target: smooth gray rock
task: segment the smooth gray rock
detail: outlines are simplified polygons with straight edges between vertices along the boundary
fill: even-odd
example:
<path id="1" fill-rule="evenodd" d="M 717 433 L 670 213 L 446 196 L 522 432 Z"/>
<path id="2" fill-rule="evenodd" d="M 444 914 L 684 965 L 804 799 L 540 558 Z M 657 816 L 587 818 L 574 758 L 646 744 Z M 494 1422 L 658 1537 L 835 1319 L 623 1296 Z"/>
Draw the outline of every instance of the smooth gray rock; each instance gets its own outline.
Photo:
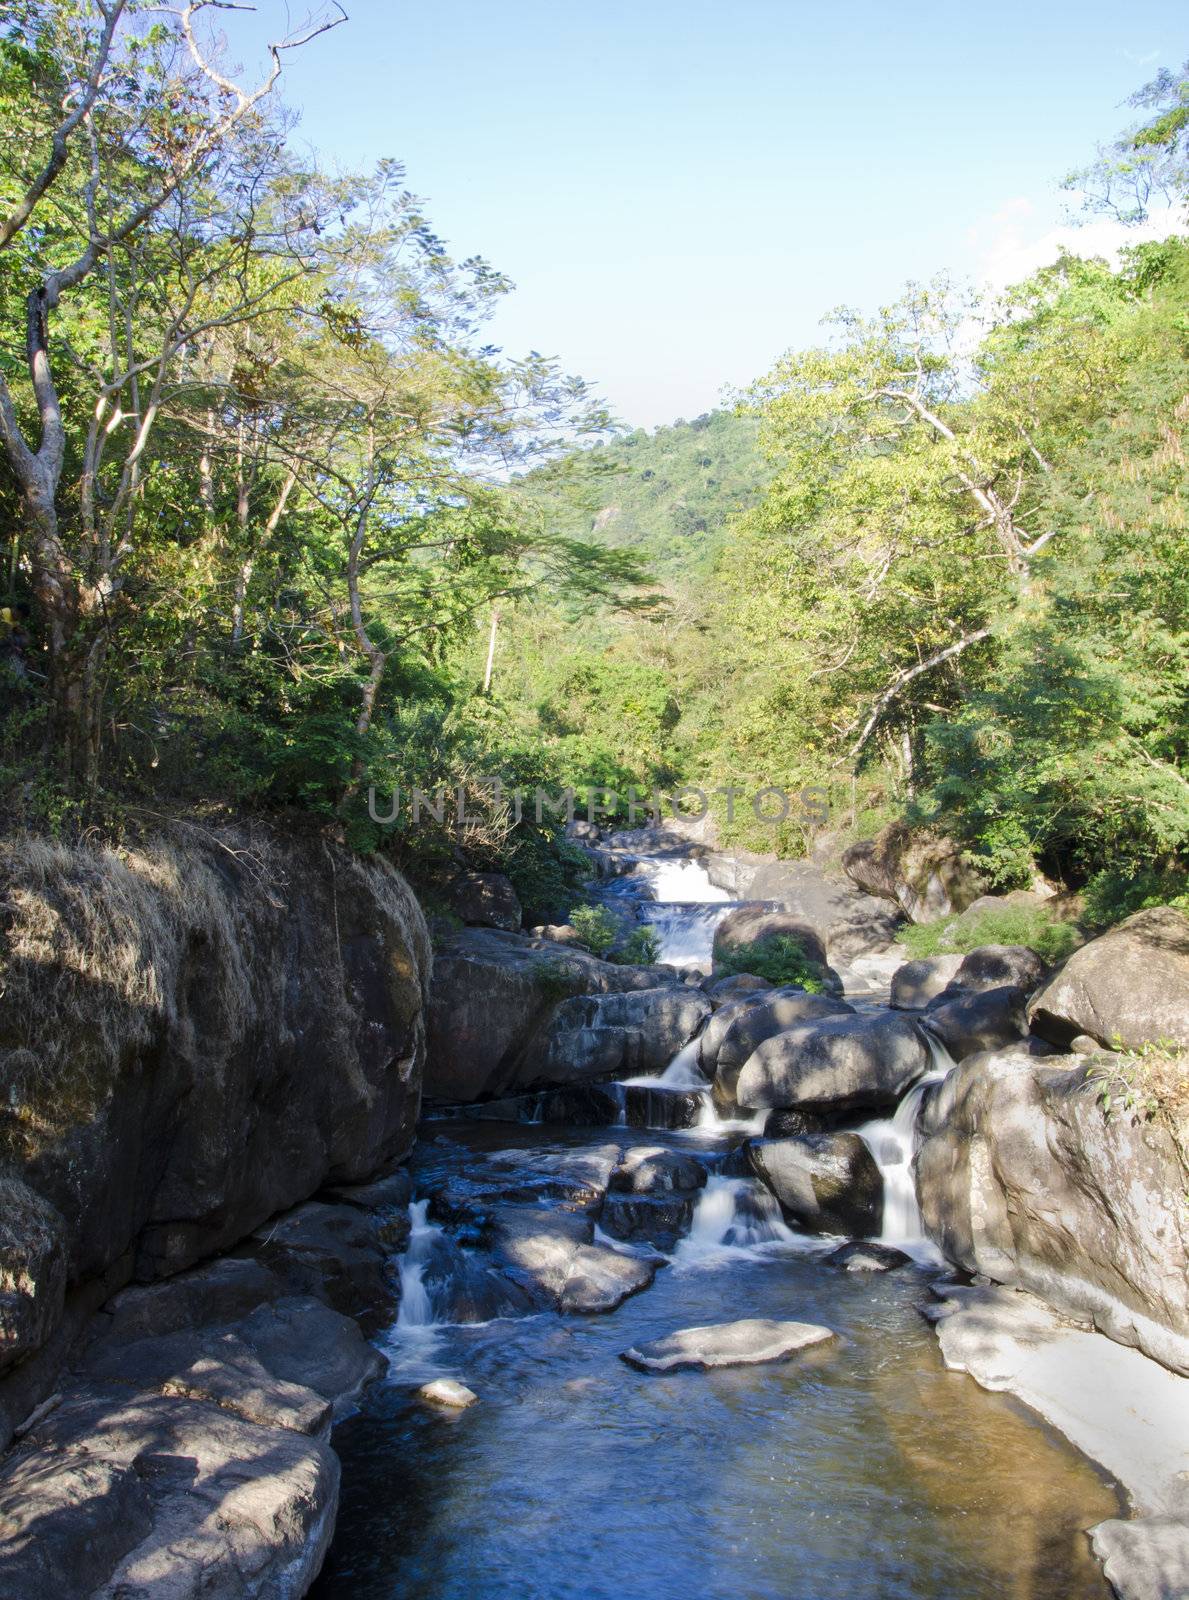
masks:
<path id="1" fill-rule="evenodd" d="M 588 1215 L 541 1207 L 502 1206 L 495 1215 L 492 1229 L 495 1259 L 510 1276 L 541 1302 L 561 1312 L 592 1313 L 613 1310 L 631 1295 L 651 1286 L 659 1263 L 593 1243 L 593 1219 Z"/>
<path id="2" fill-rule="evenodd" d="M 767 1363 L 785 1360 L 802 1350 L 836 1338 L 832 1331 L 822 1326 L 799 1322 L 762 1319 L 744 1319 L 738 1321 L 687 1328 L 621 1353 L 621 1360 L 647 1373 L 664 1373 L 685 1369 L 705 1370 Z"/>
<path id="3" fill-rule="evenodd" d="M 339 1463 L 326 1443 L 294 1431 L 259 1427 L 217 1406 L 168 1396 L 131 1394 L 115 1385 L 92 1385 L 75 1390 L 6 1460 L 0 1474 L 0 1497 L 8 1538 L 0 1563 L 0 1598 L 26 1600 L 36 1595 L 85 1595 L 91 1600 L 292 1600 L 306 1592 L 322 1563 L 338 1505 Z M 54 1572 L 70 1574 L 64 1587 L 45 1587 Z"/>
<path id="4" fill-rule="evenodd" d="M 455 1410 L 465 1409 L 478 1402 L 478 1396 L 470 1389 L 459 1381 L 448 1378 L 439 1378 L 422 1385 L 417 1392 L 417 1397 L 431 1404 Z"/>
<path id="5" fill-rule="evenodd" d="M 14 1454 L 0 1465 L 0 1600 L 89 1596 L 105 1583 L 125 1555 L 149 1535 L 154 1521 L 150 1495 L 135 1468 L 78 1452 L 67 1456 L 47 1453 Z"/>
<path id="6" fill-rule="evenodd" d="M 753 974 L 739 973 L 708 980 L 703 983 L 704 991 L 716 1009 L 740 998 L 761 993 L 774 987 L 770 980 Z"/>
<path id="7" fill-rule="evenodd" d="M 627 1150 L 610 1178 L 610 1189 L 641 1195 L 697 1190 L 705 1185 L 707 1178 L 706 1166 L 690 1156 L 660 1147 L 635 1146 Z"/>
<path id="8" fill-rule="evenodd" d="M 973 949 L 963 957 L 950 985 L 956 992 L 979 993 L 1007 986 L 1015 986 L 1030 992 L 1042 982 L 1048 970 L 1046 963 L 1034 950 L 1026 946 L 986 945 Z"/>
<path id="9" fill-rule="evenodd" d="M 305 1204 L 257 1230 L 247 1248 L 278 1277 L 291 1293 L 316 1296 L 347 1316 L 360 1317 L 374 1324 L 393 1308 L 399 1295 L 381 1220 L 351 1205 L 331 1205 L 316 1201 Z"/>
<path id="10" fill-rule="evenodd" d="M 84 1371 L 89 1378 L 127 1384 L 139 1392 L 154 1392 L 209 1402 L 250 1422 L 271 1428 L 283 1428 L 321 1436 L 328 1432 L 332 1409 L 326 1399 L 304 1386 L 274 1376 L 235 1329 L 212 1328 L 176 1333 L 127 1345 L 105 1343 L 90 1353 Z"/>
<path id="11" fill-rule="evenodd" d="M 539 1067 L 543 1050 L 558 1049 L 560 1037 L 578 1026 L 571 1014 L 559 1025 L 555 1014 L 567 998 L 678 986 L 679 978 L 674 969 L 625 967 L 599 960 L 585 952 L 533 936 L 482 928 L 468 928 L 445 939 L 435 956 L 428 1022 L 428 1048 L 424 1087 L 428 1100 L 462 1104 L 547 1082 Z M 621 1069 L 627 1052 L 624 1038 L 613 1039 L 605 1036 L 588 1040 L 593 1053 L 585 1077 L 613 1076 Z M 566 1083 L 573 1079 L 574 1051 L 564 1050 Z"/>
<path id="12" fill-rule="evenodd" d="M 1130 1521 L 1114 1519 L 1099 1524 L 1089 1531 L 1094 1553 L 1103 1564 L 1105 1574 L 1119 1600 L 1184 1600 L 1189 1593 L 1189 1512 L 1185 1516 L 1145 1517 Z"/>
<path id="13" fill-rule="evenodd" d="M 863 1236 L 877 1234 L 881 1225 L 883 1208 L 883 1185 L 879 1170 L 865 1142 L 856 1134 L 843 1132 L 751 1141 L 747 1148 L 753 1171 L 774 1194 L 786 1215 L 807 1231 Z"/>
<path id="14" fill-rule="evenodd" d="M 922 1025 L 943 1043 L 956 1062 L 978 1052 L 1001 1049 L 1026 1038 L 1028 1031 L 1026 1015 L 1026 991 L 1018 986 L 1005 986 L 971 994 L 959 992 L 952 998 L 941 997 L 930 1005 L 922 1019 Z"/>
<path id="15" fill-rule="evenodd" d="M 62 1316 L 67 1276 L 67 1232 L 65 1222 L 54 1206 L 19 1179 L 0 1174 L 0 1373 L 39 1348 L 47 1341 Z"/>
<path id="16" fill-rule="evenodd" d="M 945 990 L 962 965 L 963 957 L 957 953 L 907 961 L 893 974 L 890 991 L 890 1005 L 898 1009 L 922 1009 Z"/>
<path id="17" fill-rule="evenodd" d="M 742 1068 L 763 1042 L 804 1023 L 816 1022 L 830 1017 L 854 1015 L 853 1007 L 833 996 L 811 994 L 792 986 L 783 986 L 759 997 L 748 1006 L 733 1015 L 719 1037 L 714 1059 L 714 1099 L 721 1109 L 730 1110 L 736 1105 L 738 1080 Z M 709 1026 L 718 1021 L 717 1015 Z"/>
<path id="18" fill-rule="evenodd" d="M 892 1013 L 836 1016 L 798 1025 L 761 1043 L 742 1066 L 736 1085 L 737 1103 L 749 1109 L 791 1108 L 832 1112 L 893 1109 L 904 1093 L 929 1067 L 929 1050 L 918 1028 L 908 1018 Z"/>
<path id="19" fill-rule="evenodd" d="M 1062 1050 L 1078 1035 L 1088 1035 L 1107 1047 L 1136 1049 L 1165 1040 L 1182 1047 L 1189 1046 L 1189 916 L 1168 906 L 1140 911 L 1076 951 L 1033 998 L 1028 1010 L 1032 1030 Z"/>
<path id="20" fill-rule="evenodd" d="M 520 930 L 522 919 L 521 906 L 511 881 L 504 874 L 493 872 L 464 872 L 447 885 L 446 896 L 450 908 L 464 923 L 491 927 L 513 932 Z"/>
<path id="21" fill-rule="evenodd" d="M 910 1263 L 912 1258 L 903 1251 L 871 1240 L 859 1240 L 848 1242 L 824 1257 L 825 1264 L 835 1266 L 851 1273 L 884 1273 Z"/>
<path id="22" fill-rule="evenodd" d="M 953 1262 L 997 1281 L 1029 1290 L 1059 1309 L 1090 1320 L 1113 1339 L 1134 1346 L 1175 1371 L 1189 1373 L 1189 1215 L 1184 1204 L 1184 1174 L 1174 1135 L 1161 1121 L 1126 1112 L 1106 1116 L 1092 1066 L 1082 1056 L 1036 1059 L 1016 1050 L 968 1059 L 935 1091 L 922 1120 L 924 1138 L 915 1161 L 917 1190 L 926 1229 Z"/>

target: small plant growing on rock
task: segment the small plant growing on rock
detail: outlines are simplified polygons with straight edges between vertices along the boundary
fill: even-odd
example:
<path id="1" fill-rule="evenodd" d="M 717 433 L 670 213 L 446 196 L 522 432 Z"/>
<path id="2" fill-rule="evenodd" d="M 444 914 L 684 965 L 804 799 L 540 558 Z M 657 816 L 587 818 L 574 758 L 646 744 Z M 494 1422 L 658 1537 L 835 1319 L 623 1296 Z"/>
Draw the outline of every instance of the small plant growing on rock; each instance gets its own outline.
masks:
<path id="1" fill-rule="evenodd" d="M 1183 1152 L 1189 1139 L 1189 1054 L 1170 1040 L 1148 1041 L 1136 1049 L 1124 1049 L 1116 1038 L 1116 1052 L 1111 1058 L 1098 1061 L 1090 1069 L 1086 1077 L 1098 1085 L 1097 1098 L 1107 1119 L 1118 1113 L 1149 1120 L 1159 1117 L 1168 1124 Z"/>
<path id="2" fill-rule="evenodd" d="M 536 964 L 534 970 L 536 985 L 543 999 L 548 1003 L 554 1003 L 567 998 L 574 992 L 575 966 L 560 959 L 547 959 Z"/>
<path id="3" fill-rule="evenodd" d="M 744 973 L 768 979 L 777 985 L 796 984 L 809 993 L 822 993 L 824 986 L 820 974 L 821 970 L 795 938 L 783 934 L 773 937 L 729 947 L 716 957 L 716 972 L 723 975 Z"/>
<path id="4" fill-rule="evenodd" d="M 650 925 L 639 925 L 631 931 L 618 950 L 614 952 L 614 959 L 621 964 L 648 966 L 656 963 L 660 955 L 661 941 L 656 929 Z"/>
<path id="5" fill-rule="evenodd" d="M 588 949 L 597 956 L 602 957 L 609 951 L 616 938 L 617 929 L 615 919 L 605 907 L 589 905 L 575 907 L 570 913 L 569 922 Z"/>

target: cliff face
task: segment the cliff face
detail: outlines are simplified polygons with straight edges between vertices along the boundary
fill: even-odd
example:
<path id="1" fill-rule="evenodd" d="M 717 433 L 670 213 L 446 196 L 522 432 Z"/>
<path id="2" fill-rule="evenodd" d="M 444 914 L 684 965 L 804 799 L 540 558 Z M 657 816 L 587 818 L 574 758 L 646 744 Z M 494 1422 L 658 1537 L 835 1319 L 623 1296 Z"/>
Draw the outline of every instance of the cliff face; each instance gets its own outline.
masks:
<path id="1" fill-rule="evenodd" d="M 173 825 L 159 837 L 129 850 L 61 846 L 20 837 L 0 846 L 0 1368 L 20 1362 L 52 1339 L 72 1290 L 104 1297 L 123 1282 L 164 1277 L 234 1243 L 325 1184 L 358 1182 L 400 1160 L 412 1143 L 420 1099 L 430 947 L 421 912 L 404 879 L 382 862 L 361 862 L 315 838 L 288 839 L 273 831 Z"/>

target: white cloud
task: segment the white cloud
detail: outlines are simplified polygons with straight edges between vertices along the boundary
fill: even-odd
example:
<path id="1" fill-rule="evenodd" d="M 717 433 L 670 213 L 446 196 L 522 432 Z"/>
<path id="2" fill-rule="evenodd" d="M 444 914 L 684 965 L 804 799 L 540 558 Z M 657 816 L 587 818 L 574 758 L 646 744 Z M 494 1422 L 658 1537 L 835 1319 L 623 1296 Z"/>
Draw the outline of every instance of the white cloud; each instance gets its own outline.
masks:
<path id="1" fill-rule="evenodd" d="M 998 292 L 1054 261 L 1062 250 L 1085 257 L 1103 256 L 1114 266 L 1125 247 L 1187 231 L 1185 214 L 1174 206 L 1155 207 L 1145 222 L 1131 228 L 1109 217 L 1099 217 L 1080 225 L 1069 221 L 1054 222 L 1051 214 L 1045 216 L 1029 198 L 1015 196 L 984 222 L 968 230 L 968 242 L 975 265 L 973 275 L 981 287 Z"/>

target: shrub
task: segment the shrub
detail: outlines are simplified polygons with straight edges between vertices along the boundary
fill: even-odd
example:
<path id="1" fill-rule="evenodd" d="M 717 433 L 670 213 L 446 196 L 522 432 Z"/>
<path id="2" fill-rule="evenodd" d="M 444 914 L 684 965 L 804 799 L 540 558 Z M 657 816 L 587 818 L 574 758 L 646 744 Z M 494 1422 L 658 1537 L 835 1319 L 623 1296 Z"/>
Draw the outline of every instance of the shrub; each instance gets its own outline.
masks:
<path id="1" fill-rule="evenodd" d="M 604 956 L 615 941 L 617 930 L 615 919 L 604 906 L 583 905 L 574 908 L 570 913 L 569 922 L 588 949 L 597 956 Z"/>
<path id="2" fill-rule="evenodd" d="M 660 936 L 652 925 L 643 924 L 634 928 L 613 955 L 613 959 L 621 964 L 646 966 L 655 964 L 659 958 L 661 946 Z"/>
<path id="3" fill-rule="evenodd" d="M 723 975 L 746 974 L 766 978 L 776 984 L 797 984 L 809 993 L 821 993 L 824 989 L 820 966 L 808 956 L 801 944 L 790 935 L 780 935 L 731 947 L 716 956 L 715 969 Z"/>
<path id="4" fill-rule="evenodd" d="M 1027 946 L 1051 964 L 1065 959 L 1082 942 L 1077 929 L 1072 923 L 1056 920 L 1044 907 L 1022 906 L 1002 906 L 971 913 L 967 912 L 936 922 L 906 927 L 897 938 L 914 958 L 955 953 L 964 954 L 983 945 L 994 944 Z"/>

